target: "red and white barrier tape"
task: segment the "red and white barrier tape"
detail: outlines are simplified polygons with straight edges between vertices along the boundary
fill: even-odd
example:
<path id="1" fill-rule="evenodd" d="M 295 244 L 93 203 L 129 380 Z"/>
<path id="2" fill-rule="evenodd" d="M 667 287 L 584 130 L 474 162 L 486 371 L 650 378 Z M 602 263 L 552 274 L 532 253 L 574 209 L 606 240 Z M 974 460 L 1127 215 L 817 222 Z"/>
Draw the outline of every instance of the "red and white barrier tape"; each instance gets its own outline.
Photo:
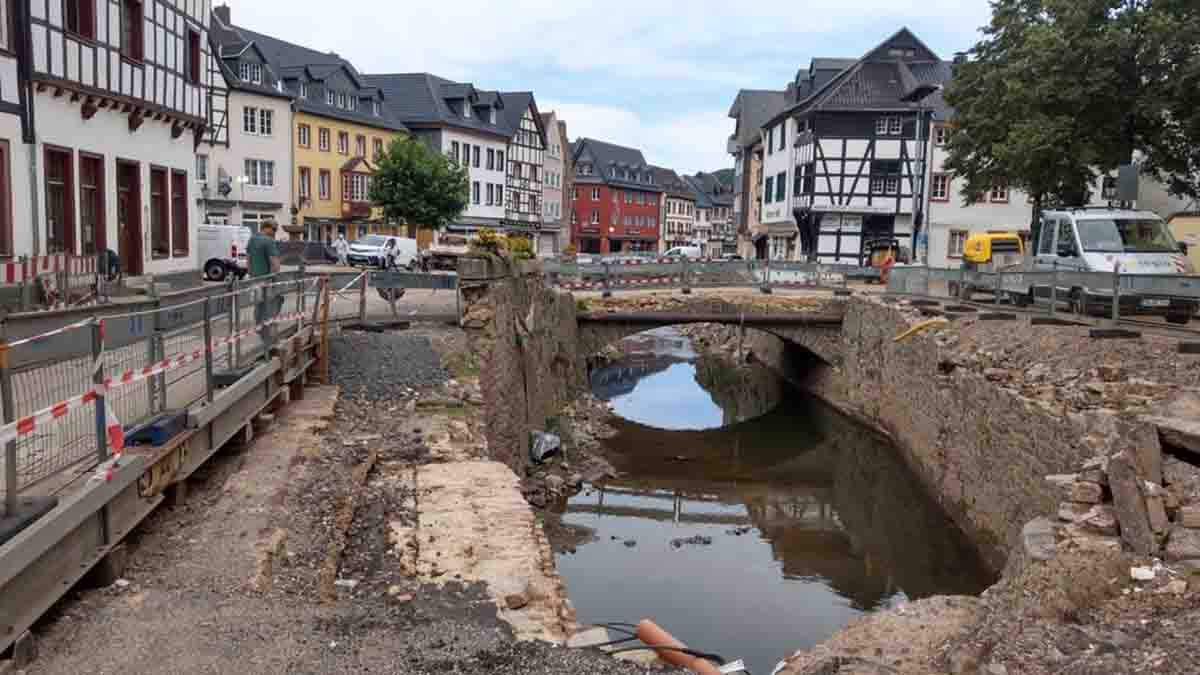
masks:
<path id="1" fill-rule="evenodd" d="M 19 260 L 0 263 L 0 283 L 13 284 L 29 280 L 39 275 L 56 272 L 67 271 L 69 275 L 90 275 L 96 273 L 96 257 L 84 257 L 68 256 L 64 254 L 51 255 L 30 257 L 23 261 Z"/>
<path id="2" fill-rule="evenodd" d="M 6 345 L 9 349 L 22 345 L 35 342 L 80 328 L 92 325 L 95 319 L 89 318 L 84 320 L 56 329 L 37 335 L 10 342 Z"/>

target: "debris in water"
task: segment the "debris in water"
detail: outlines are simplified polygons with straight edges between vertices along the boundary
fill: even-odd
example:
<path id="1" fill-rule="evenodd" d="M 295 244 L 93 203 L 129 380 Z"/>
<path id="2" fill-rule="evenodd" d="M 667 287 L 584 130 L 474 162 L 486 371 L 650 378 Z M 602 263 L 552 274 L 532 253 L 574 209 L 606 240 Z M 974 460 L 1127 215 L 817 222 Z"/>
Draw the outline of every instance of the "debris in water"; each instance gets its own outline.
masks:
<path id="1" fill-rule="evenodd" d="M 673 547 L 677 549 L 685 545 L 700 545 L 707 546 L 713 544 L 713 538 L 709 536 L 696 535 L 691 537 L 674 539 L 670 542 Z"/>

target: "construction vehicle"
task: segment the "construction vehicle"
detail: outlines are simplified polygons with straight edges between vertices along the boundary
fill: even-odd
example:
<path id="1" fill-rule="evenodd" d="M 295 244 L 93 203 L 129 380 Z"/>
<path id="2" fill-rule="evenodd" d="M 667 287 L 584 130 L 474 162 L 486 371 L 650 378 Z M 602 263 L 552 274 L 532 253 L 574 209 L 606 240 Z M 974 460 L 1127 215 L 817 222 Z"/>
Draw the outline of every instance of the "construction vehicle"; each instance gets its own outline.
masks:
<path id="1" fill-rule="evenodd" d="M 884 237 L 868 240 L 863 243 L 863 251 L 867 258 L 869 267 L 879 270 L 879 283 L 887 284 L 890 271 L 896 264 L 906 264 L 911 261 L 907 249 L 901 246 L 898 239 L 891 237 Z M 874 279 L 868 279 L 866 283 L 872 283 Z"/>

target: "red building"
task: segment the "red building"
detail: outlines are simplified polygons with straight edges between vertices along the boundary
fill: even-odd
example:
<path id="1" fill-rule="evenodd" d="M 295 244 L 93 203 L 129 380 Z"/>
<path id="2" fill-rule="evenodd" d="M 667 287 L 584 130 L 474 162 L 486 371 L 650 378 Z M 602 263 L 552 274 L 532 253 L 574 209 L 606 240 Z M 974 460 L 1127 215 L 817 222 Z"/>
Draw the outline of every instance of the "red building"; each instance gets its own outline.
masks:
<path id="1" fill-rule="evenodd" d="M 571 149 L 575 173 L 571 207 L 572 242 L 580 253 L 602 254 L 624 252 L 653 252 L 658 250 L 660 205 L 664 188 L 656 183 L 653 168 L 647 164 L 641 151 L 585 138 L 574 142 Z"/>

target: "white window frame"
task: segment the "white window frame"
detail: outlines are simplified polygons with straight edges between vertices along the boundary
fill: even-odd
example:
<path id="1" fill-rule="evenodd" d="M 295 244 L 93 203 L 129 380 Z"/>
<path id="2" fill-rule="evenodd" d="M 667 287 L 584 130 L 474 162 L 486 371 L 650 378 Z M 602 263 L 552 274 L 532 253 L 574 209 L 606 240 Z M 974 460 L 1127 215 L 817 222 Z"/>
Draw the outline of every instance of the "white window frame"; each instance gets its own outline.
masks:
<path id="1" fill-rule="evenodd" d="M 879 136 L 887 135 L 889 126 L 889 117 L 880 117 L 876 119 L 875 133 Z"/>
<path id="2" fill-rule="evenodd" d="M 590 221 L 592 225 L 599 225 L 599 210 L 593 208 Z"/>
<path id="3" fill-rule="evenodd" d="M 247 185 L 254 188 L 270 188 L 274 187 L 275 168 L 274 161 L 247 158 L 244 161 L 245 174 L 248 180 Z"/>
<path id="4" fill-rule="evenodd" d="M 1010 199 L 1010 192 L 1008 188 L 1004 186 L 994 186 L 989 194 L 989 201 L 993 203 L 1007 203 Z"/>
<path id="5" fill-rule="evenodd" d="M 888 134 L 898 136 L 903 134 L 903 119 L 897 116 L 888 118 L 889 120 Z"/>
<path id="6" fill-rule="evenodd" d="M 318 128 L 318 142 L 319 150 L 326 152 L 330 151 L 332 146 L 331 139 L 332 134 L 330 128 Z"/>
<path id="7" fill-rule="evenodd" d="M 262 84 L 262 65 L 255 63 L 244 61 L 240 63 L 239 74 L 241 81 L 258 84 Z"/>
<path id="8" fill-rule="evenodd" d="M 949 127 L 944 125 L 939 125 L 934 127 L 934 142 L 935 146 L 944 146 L 947 144 L 949 135 Z"/>
<path id="9" fill-rule="evenodd" d="M 948 231 L 947 248 L 947 258 L 959 258 L 963 257 L 965 249 L 965 244 L 970 234 L 968 230 L 952 229 Z"/>
<path id="10" fill-rule="evenodd" d="M 326 89 L 326 104 L 332 107 L 336 105 L 336 93 L 330 89 Z"/>
<path id="11" fill-rule="evenodd" d="M 196 154 L 196 167 L 195 174 L 197 182 L 206 182 L 208 179 L 208 155 L 204 154 Z"/>
<path id="12" fill-rule="evenodd" d="M 372 101 L 372 108 L 374 116 L 380 116 L 381 110 L 380 102 L 376 100 L 377 101 Z"/>
<path id="13" fill-rule="evenodd" d="M 951 178 L 949 174 L 941 173 L 937 173 L 932 176 L 931 184 L 930 199 L 936 201 L 949 201 Z"/>
<path id="14" fill-rule="evenodd" d="M 600 193 L 599 188 L 594 187 L 592 190 L 591 201 L 600 201 Z"/>
<path id="15" fill-rule="evenodd" d="M 302 82 L 299 87 L 300 97 L 304 99 L 308 99 L 308 84 Z"/>
<path id="16" fill-rule="evenodd" d="M 885 179 L 885 187 L 884 192 L 888 195 L 895 195 L 899 194 L 900 188 L 900 178 L 897 176 L 887 176 Z"/>
<path id="17" fill-rule="evenodd" d="M 327 170 L 318 170 L 318 199 L 324 201 L 328 201 L 331 199 L 332 181 L 332 172 Z"/>
<path id="18" fill-rule="evenodd" d="M 345 92 L 338 92 L 337 97 L 337 107 L 344 109 L 346 108 L 346 102 L 347 98 Z"/>
<path id="19" fill-rule="evenodd" d="M 301 147 L 310 147 L 311 143 L 311 126 L 303 124 L 298 126 L 298 142 Z"/>
<path id="20" fill-rule="evenodd" d="M 247 106 L 243 106 L 243 133 L 251 135 L 257 135 L 257 123 L 258 121 L 257 108 Z"/>
<path id="21" fill-rule="evenodd" d="M 876 177 L 872 177 L 870 183 L 870 192 L 875 195 L 884 194 L 885 186 L 885 179 L 881 175 Z"/>
<path id="22" fill-rule="evenodd" d="M 273 135 L 273 111 L 268 109 L 260 109 L 259 114 L 259 135 L 268 137 Z"/>
<path id="23" fill-rule="evenodd" d="M 311 179 L 312 170 L 308 167 L 299 167 L 298 172 L 298 194 L 301 199 L 310 199 Z M 307 174 L 308 180 L 304 180 Z"/>

